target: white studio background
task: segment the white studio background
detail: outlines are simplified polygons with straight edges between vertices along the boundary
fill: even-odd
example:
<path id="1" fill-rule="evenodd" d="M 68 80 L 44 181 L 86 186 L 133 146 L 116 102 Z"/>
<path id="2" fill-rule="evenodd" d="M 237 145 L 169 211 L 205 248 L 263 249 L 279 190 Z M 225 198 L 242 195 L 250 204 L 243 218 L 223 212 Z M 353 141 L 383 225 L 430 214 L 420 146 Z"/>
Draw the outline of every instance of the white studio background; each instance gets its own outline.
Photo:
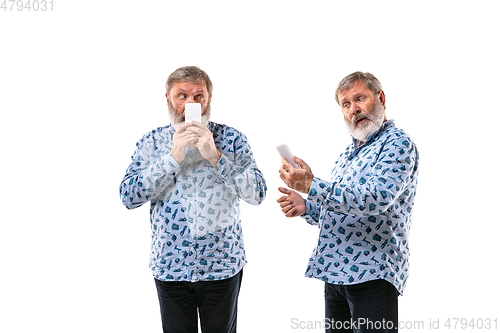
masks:
<path id="1" fill-rule="evenodd" d="M 323 319 L 323 282 L 303 277 L 307 262 L 317 240 L 318 230 L 299 218 L 285 219 L 277 205 L 280 159 L 275 146 L 286 142 L 294 154 L 304 159 L 317 176 L 328 180 L 332 165 L 349 141 L 334 94 L 337 82 L 355 70 L 369 71 L 381 80 L 387 99 L 387 115 L 419 145 L 421 169 L 411 236 L 411 274 L 404 296 L 400 298 L 400 320 L 412 323 L 440 320 L 439 331 L 449 331 L 444 325 L 447 318 L 498 318 L 498 245 L 499 238 L 497 154 L 499 75 L 498 19 L 495 1 L 354 1 L 89 1 L 53 0 L 53 11 L 8 10 L 0 9 L 0 48 L 1 172 L 2 176 L 0 242 L 0 331 L 8 333 L 43 331 L 52 332 L 161 332 L 159 310 L 153 279 L 148 268 L 150 237 L 148 206 L 129 212 L 120 202 L 118 188 L 138 139 L 151 129 L 169 124 L 164 86 L 167 76 L 179 66 L 196 65 L 207 71 L 213 82 L 212 120 L 230 125 L 246 134 L 269 187 L 266 200 L 258 207 L 241 204 L 248 263 L 240 297 L 238 332 L 324 332 L 320 329 L 293 329 L 292 320 L 318 321 Z"/>

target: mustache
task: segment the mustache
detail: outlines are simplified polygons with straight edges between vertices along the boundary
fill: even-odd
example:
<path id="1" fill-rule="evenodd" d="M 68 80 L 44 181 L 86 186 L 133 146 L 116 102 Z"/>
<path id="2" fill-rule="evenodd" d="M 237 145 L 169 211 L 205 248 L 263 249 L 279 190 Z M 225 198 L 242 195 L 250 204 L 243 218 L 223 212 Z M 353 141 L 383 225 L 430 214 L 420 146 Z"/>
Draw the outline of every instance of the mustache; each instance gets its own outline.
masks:
<path id="1" fill-rule="evenodd" d="M 367 115 L 363 113 L 359 113 L 355 115 L 354 115 L 352 119 L 351 118 L 351 123 L 354 127 L 359 121 L 366 119 L 371 121 L 373 119 Z"/>

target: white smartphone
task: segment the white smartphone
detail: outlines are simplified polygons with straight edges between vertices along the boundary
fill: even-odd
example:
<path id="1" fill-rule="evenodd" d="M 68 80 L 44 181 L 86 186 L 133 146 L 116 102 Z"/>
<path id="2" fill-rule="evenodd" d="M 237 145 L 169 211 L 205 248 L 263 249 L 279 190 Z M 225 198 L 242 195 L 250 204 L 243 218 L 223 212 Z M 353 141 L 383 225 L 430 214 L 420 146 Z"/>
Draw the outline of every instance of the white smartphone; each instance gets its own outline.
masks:
<path id="1" fill-rule="evenodd" d="M 185 122 L 188 123 L 194 120 L 200 122 L 201 124 L 201 104 L 197 103 L 186 103 L 185 106 L 185 113 L 184 111 L 185 118 Z"/>
<path id="2" fill-rule="evenodd" d="M 277 146 L 277 149 L 280 154 L 291 166 L 295 168 L 300 169 L 300 167 L 293 159 L 293 155 L 290 150 L 288 146 L 286 144 L 282 144 L 282 145 Z"/>

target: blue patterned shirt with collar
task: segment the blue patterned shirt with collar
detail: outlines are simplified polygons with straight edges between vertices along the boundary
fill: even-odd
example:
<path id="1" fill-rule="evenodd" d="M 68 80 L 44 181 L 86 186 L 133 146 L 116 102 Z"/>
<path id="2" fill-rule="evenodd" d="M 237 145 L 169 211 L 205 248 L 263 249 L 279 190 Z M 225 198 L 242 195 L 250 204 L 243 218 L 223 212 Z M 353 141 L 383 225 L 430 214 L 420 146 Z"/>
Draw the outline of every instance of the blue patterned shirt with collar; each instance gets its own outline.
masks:
<path id="1" fill-rule="evenodd" d="M 247 262 L 242 235 L 239 203 L 240 199 L 253 205 L 258 205 L 264 200 L 267 188 L 264 178 L 257 166 L 250 147 L 244 134 L 229 126 L 210 122 L 207 127 L 213 134 L 215 145 L 222 154 L 220 159 L 214 167 L 202 157 L 197 148 L 192 151 L 187 147 L 186 158 L 179 165 L 170 153 L 172 146 L 175 129 L 170 125 L 158 128 L 145 135 L 136 145 L 136 149 L 120 187 L 120 194 L 123 204 L 130 209 L 137 208 L 150 200 L 150 220 L 152 231 L 152 243 L 150 259 L 150 267 L 155 278 L 164 281 L 206 281 L 226 279 L 238 273 Z"/>
<path id="2" fill-rule="evenodd" d="M 407 282 L 409 271 L 409 250 L 408 237 L 417 184 L 419 156 L 416 146 L 407 134 L 394 126 L 394 121 L 385 121 L 377 132 L 370 136 L 362 146 L 356 138 L 339 157 L 332 172 L 330 182 L 314 177 L 306 202 L 306 213 L 302 216 L 308 223 L 319 226 L 320 232 L 318 243 L 309 261 L 306 276 L 317 278 L 329 283 L 343 285 L 355 284 L 377 279 L 384 279 L 393 284 L 401 294 Z"/>

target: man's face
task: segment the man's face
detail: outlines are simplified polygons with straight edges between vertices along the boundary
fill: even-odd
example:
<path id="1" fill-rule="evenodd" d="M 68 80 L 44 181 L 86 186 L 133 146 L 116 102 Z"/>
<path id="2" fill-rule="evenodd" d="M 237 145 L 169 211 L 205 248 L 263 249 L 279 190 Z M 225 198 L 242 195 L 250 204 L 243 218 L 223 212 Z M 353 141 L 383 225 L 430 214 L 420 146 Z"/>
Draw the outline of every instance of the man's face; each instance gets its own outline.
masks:
<path id="1" fill-rule="evenodd" d="M 185 103 L 197 103 L 201 104 L 202 116 L 202 122 L 208 122 L 210 114 L 210 103 L 211 97 L 209 94 L 204 81 L 190 82 L 192 81 L 179 81 L 174 83 L 170 91 L 170 94 L 166 94 L 169 108 L 169 113 L 172 124 L 176 127 L 185 121 L 184 110 L 185 112 Z"/>
<path id="2" fill-rule="evenodd" d="M 374 96 L 373 92 L 367 88 L 364 82 L 357 82 L 350 88 L 340 92 L 338 96 L 340 105 L 343 113 L 345 121 L 351 135 L 355 138 L 363 142 L 372 134 L 377 131 L 385 120 L 385 95 L 383 91 Z"/>

